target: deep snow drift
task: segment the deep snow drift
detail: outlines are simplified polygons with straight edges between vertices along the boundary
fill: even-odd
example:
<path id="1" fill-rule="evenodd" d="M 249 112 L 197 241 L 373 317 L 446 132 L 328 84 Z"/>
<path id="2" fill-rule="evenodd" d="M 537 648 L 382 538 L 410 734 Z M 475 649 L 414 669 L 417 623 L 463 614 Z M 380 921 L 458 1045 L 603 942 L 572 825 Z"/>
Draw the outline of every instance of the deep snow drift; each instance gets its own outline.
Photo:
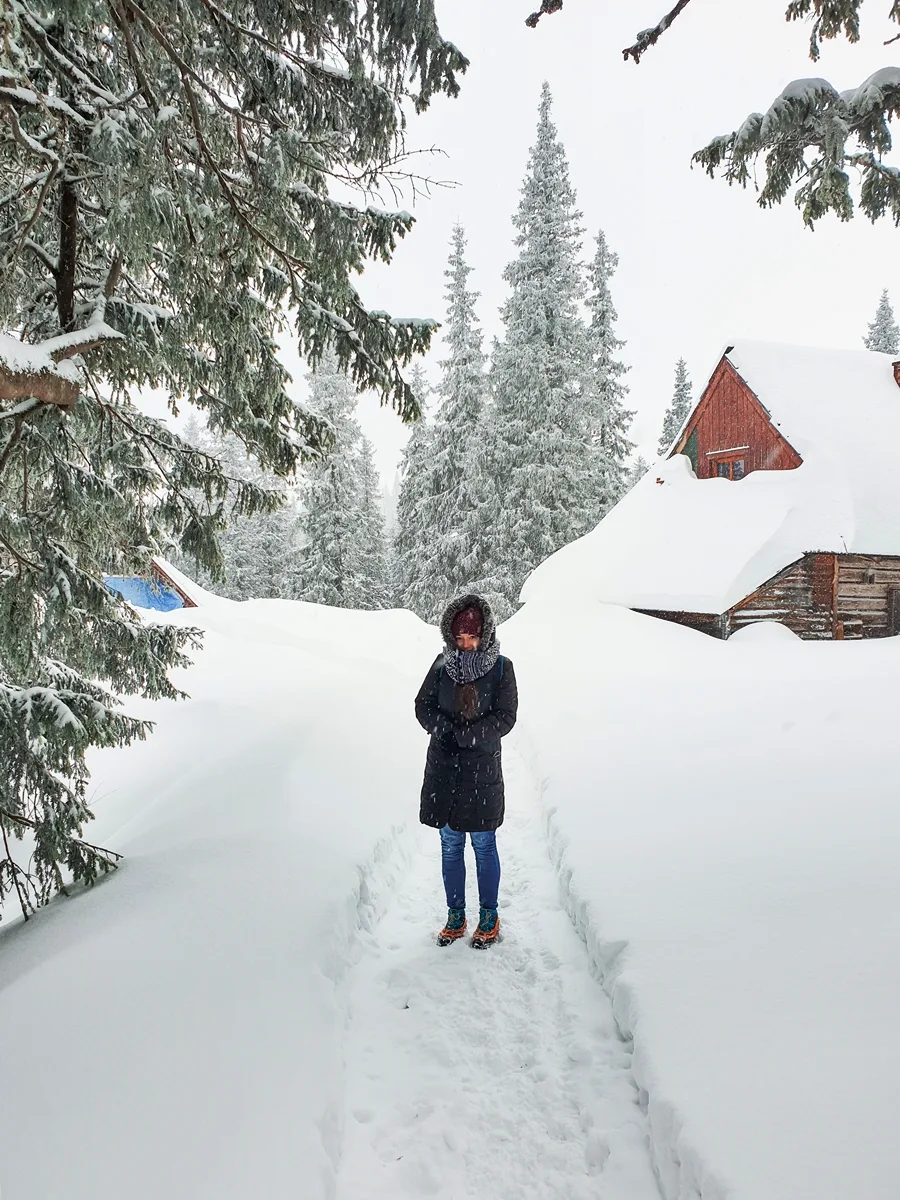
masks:
<path id="1" fill-rule="evenodd" d="M 127 855 L 119 872 L 96 888 L 0 934 L 0 1190 L 4 1200 L 201 1200 L 323 1198 L 332 1195 L 340 1138 L 342 1017 L 337 998 L 361 921 L 372 921 L 380 906 L 379 892 L 404 846 L 394 830 L 408 821 L 420 782 L 424 735 L 411 719 L 412 697 L 435 651 L 434 633 L 409 613 L 346 613 L 274 600 L 240 605 L 202 595 L 203 608 L 178 611 L 160 618 L 208 630 L 196 667 L 178 676 L 192 700 L 144 706 L 160 725 L 148 743 L 94 758 L 97 820 L 89 836 Z"/>
<path id="2" fill-rule="evenodd" d="M 585 599 L 567 583 L 565 592 L 547 588 L 504 627 L 504 646 L 516 660 L 533 769 L 542 780 L 551 844 L 574 918 L 606 983 L 623 1033 L 635 1036 L 635 1077 L 648 1096 L 654 1151 L 666 1198 L 713 1200 L 887 1200 L 897 1194 L 900 970 L 900 807 L 897 800 L 896 699 L 900 682 L 900 641 L 808 643 L 780 627 L 751 627 L 727 642 Z"/>

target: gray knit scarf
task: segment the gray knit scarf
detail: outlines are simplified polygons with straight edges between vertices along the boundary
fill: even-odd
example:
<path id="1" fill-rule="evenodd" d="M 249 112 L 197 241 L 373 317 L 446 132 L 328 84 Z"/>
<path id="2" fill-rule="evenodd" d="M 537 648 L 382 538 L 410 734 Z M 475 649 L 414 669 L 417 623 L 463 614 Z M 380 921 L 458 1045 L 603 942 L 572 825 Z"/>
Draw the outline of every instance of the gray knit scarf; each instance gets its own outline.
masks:
<path id="1" fill-rule="evenodd" d="M 449 676 L 456 684 L 469 684 L 486 675 L 494 666 L 498 660 L 500 647 L 496 637 L 487 648 L 470 651 L 464 651 L 449 648 L 445 651 L 444 664 Z"/>

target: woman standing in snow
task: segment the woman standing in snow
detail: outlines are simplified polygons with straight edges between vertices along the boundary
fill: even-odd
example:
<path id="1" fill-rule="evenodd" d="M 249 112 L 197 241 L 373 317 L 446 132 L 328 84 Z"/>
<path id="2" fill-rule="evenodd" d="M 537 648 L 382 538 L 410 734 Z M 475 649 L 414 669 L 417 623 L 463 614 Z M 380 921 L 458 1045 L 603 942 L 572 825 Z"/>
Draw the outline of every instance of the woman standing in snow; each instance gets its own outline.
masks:
<path id="1" fill-rule="evenodd" d="M 478 595 L 465 595 L 449 604 L 439 624 L 445 648 L 428 673 L 415 701 L 416 718 L 430 736 L 421 800 L 420 821 L 441 831 L 442 869 L 448 908 L 448 920 L 437 941 L 443 946 L 464 936 L 467 927 L 465 907 L 465 836 L 470 834 L 475 854 L 481 915 L 471 943 L 480 948 L 495 942 L 499 936 L 498 899 L 500 868 L 495 831 L 503 823 L 505 802 L 500 739 L 514 727 L 517 710 L 517 688 L 512 662 L 501 655 L 490 605 Z"/>

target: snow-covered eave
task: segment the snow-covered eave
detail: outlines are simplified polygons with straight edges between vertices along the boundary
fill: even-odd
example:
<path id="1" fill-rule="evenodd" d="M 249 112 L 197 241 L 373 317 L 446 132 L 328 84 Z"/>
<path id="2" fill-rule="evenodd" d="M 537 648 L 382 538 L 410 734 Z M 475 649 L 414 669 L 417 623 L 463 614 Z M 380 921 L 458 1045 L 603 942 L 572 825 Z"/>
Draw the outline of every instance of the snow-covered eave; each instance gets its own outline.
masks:
<path id="1" fill-rule="evenodd" d="M 198 607 L 200 602 L 200 595 L 194 593 L 202 594 L 202 589 L 196 587 L 191 580 L 165 559 L 160 556 L 153 555 L 151 559 L 152 567 L 162 578 L 182 599 L 186 607 Z"/>
<path id="2" fill-rule="evenodd" d="M 771 574 L 748 588 L 744 586 L 730 588 L 724 597 L 713 597 L 701 595 L 681 595 L 668 597 L 663 594 L 644 595 L 635 594 L 624 606 L 634 610 L 651 614 L 676 614 L 685 616 L 720 617 L 732 612 L 748 601 L 765 586 L 809 557 L 822 554 L 900 559 L 900 546 L 895 552 L 888 552 L 883 549 L 853 547 L 848 549 L 842 540 L 840 545 L 823 543 L 805 550 L 801 554 L 786 561 Z"/>

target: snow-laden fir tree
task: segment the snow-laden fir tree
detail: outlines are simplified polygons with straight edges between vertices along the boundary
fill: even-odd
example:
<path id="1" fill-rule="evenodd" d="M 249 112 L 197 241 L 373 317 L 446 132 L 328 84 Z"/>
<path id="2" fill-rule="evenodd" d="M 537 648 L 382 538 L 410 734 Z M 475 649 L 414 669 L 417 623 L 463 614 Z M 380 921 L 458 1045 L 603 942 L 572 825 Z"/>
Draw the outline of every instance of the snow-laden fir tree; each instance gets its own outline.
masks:
<path id="1" fill-rule="evenodd" d="M 189 631 L 163 624 L 144 624 L 103 586 L 103 575 L 145 570 L 151 553 L 175 540 L 213 569 L 220 563 L 216 536 L 225 526 L 228 483 L 217 463 L 142 411 L 131 397 L 144 386 L 168 392 L 173 408 L 196 403 L 213 431 L 230 431 L 283 478 L 326 444 L 321 423 L 290 398 L 275 336 L 288 321 L 304 354 L 314 365 L 329 344 L 359 386 L 376 388 L 408 417 L 416 410 L 401 368 L 428 345 L 433 325 L 367 311 L 352 283 L 369 258 L 388 260 L 413 218 L 369 203 L 385 171 L 398 171 L 407 106 L 421 111 L 437 91 L 455 94 L 465 59 L 439 35 L 432 0 L 370 0 L 365 5 L 241 0 L 227 5 L 159 0 L 15 0 L 0 11 L 0 169 L 4 195 L 0 240 L 0 456 L 0 901 L 13 892 L 25 913 L 71 879 L 91 882 L 113 859 L 80 837 L 89 812 L 84 753 L 90 745 L 124 745 L 147 734 L 148 725 L 123 715 L 117 696 L 174 696 L 166 671 L 182 662 Z M 272 496 L 249 482 L 235 491 L 239 513 L 266 508 Z M 331 195 L 334 179 L 362 191 L 359 207 Z"/>
<path id="2" fill-rule="evenodd" d="M 630 491 L 646 474 L 650 468 L 650 464 L 639 454 L 633 461 L 628 469 L 625 484 L 625 488 L 626 492 Z"/>
<path id="3" fill-rule="evenodd" d="M 311 408 L 328 423 L 332 438 L 330 450 L 322 459 L 305 467 L 301 483 L 303 512 L 300 520 L 303 554 L 297 597 L 305 601 L 339 607 L 357 607 L 359 452 L 361 430 L 355 415 L 358 397 L 351 383 L 341 372 L 334 357 L 329 355 L 309 377 Z"/>
<path id="4" fill-rule="evenodd" d="M 540 103 L 538 124 L 515 221 L 517 255 L 503 274 L 512 291 L 501 312 L 505 331 L 492 356 L 491 396 L 475 458 L 474 486 L 476 498 L 467 535 L 472 546 L 490 550 L 490 562 L 481 577 L 471 582 L 494 603 L 501 620 L 515 609 L 523 580 L 538 564 L 595 523 L 593 440 L 585 440 L 595 404 L 583 395 L 584 368 L 588 352 L 581 308 L 585 295 L 584 273 L 579 258 L 582 231 L 566 157 L 551 118 L 551 94 L 545 83 Z"/>
<path id="5" fill-rule="evenodd" d="M 660 456 L 667 454 L 682 428 L 693 406 L 692 385 L 685 360 L 681 357 L 676 364 L 674 387 L 672 398 L 665 414 L 658 446 Z"/>
<path id="6" fill-rule="evenodd" d="M 437 489 L 432 450 L 434 427 L 426 418 L 431 390 L 422 365 L 417 363 L 411 372 L 410 383 L 418 402 L 422 415 L 413 427 L 401 459 L 400 474 L 401 481 L 397 507 L 397 523 L 392 548 L 394 595 L 396 606 L 412 610 L 423 619 L 432 620 L 434 590 L 431 573 L 434 568 L 434 541 L 436 494 Z"/>
<path id="7" fill-rule="evenodd" d="M 868 331 L 863 340 L 867 349 L 895 355 L 900 351 L 900 329 L 895 319 L 889 296 L 888 289 L 884 289 L 880 298 L 874 319 L 868 326 Z"/>
<path id="8" fill-rule="evenodd" d="M 346 608 L 383 608 L 389 606 L 390 598 L 383 515 L 380 508 L 379 486 L 372 445 L 363 436 L 356 414 L 358 398 L 355 388 L 339 368 L 335 356 L 328 355 L 310 377 L 310 407 L 328 422 L 333 438 L 331 449 L 323 458 L 306 466 L 301 483 L 302 510 L 298 521 L 302 546 L 298 581 L 292 589 L 296 599 Z"/>
<path id="9" fill-rule="evenodd" d="M 250 457 L 243 443 L 233 434 L 213 434 L 199 423 L 192 413 L 184 428 L 184 440 L 216 459 L 229 481 L 227 499 L 227 523 L 219 538 L 222 561 L 221 573 L 215 576 L 191 557 L 176 549 L 171 553 L 172 561 L 204 587 L 226 597 L 239 601 L 258 598 L 295 598 L 301 554 L 298 537 L 297 488 L 264 470 L 256 459 Z M 236 488 L 248 480 L 271 492 L 281 505 L 273 511 L 259 511 L 249 515 L 235 512 L 233 502 Z"/>
<path id="10" fill-rule="evenodd" d="M 626 344 L 614 333 L 617 314 L 611 295 L 610 281 L 618 265 L 618 257 L 608 246 L 604 233 L 600 231 L 596 240 L 596 253 L 589 267 L 587 307 L 589 318 L 587 337 L 587 370 L 583 380 L 582 406 L 586 422 L 585 445 L 592 451 L 590 465 L 592 478 L 586 479 L 589 505 L 593 503 L 593 512 L 587 518 L 591 528 L 618 502 L 626 490 L 627 461 L 634 447 L 627 436 L 634 415 L 624 404 L 628 389 L 622 380 L 628 369 L 617 356 Z"/>
<path id="11" fill-rule="evenodd" d="M 474 310 L 478 294 L 467 287 L 471 270 L 465 258 L 466 242 L 463 226 L 457 224 L 453 230 L 450 255 L 446 272 L 446 316 L 443 328 L 446 350 L 437 391 L 440 398 L 431 438 L 429 476 L 432 498 L 426 510 L 430 528 L 428 536 L 428 556 L 421 562 L 421 589 L 427 599 L 421 617 L 436 624 L 449 599 L 464 592 L 484 573 L 485 564 L 474 551 L 478 548 L 467 539 L 467 528 L 474 501 L 472 493 L 472 457 L 480 443 L 486 385 L 482 336 Z"/>
<path id="12" fill-rule="evenodd" d="M 355 576 L 356 607 L 363 609 L 383 609 L 391 607 L 392 601 L 385 522 L 382 504 L 381 485 L 375 461 L 374 446 L 364 434 L 360 439 L 357 454 L 357 533 L 358 555 Z"/>
<path id="13" fill-rule="evenodd" d="M 397 508 L 401 483 L 399 466 L 390 484 L 384 486 L 382 490 L 382 509 L 384 514 L 386 535 L 389 542 L 395 536 L 397 519 Z"/>

